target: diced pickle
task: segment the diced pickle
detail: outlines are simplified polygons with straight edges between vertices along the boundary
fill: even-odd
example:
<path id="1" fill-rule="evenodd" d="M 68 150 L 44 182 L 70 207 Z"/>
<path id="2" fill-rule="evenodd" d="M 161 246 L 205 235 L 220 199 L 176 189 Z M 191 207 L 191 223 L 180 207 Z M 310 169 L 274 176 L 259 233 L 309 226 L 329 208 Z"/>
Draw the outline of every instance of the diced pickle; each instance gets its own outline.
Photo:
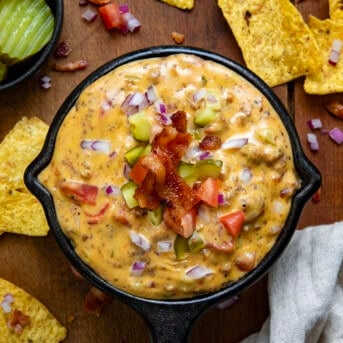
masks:
<path id="1" fill-rule="evenodd" d="M 204 127 L 210 124 L 216 120 L 217 118 L 217 114 L 216 110 L 211 107 L 205 107 L 199 111 L 194 120 L 194 123 L 199 126 L 202 127 Z"/>
<path id="2" fill-rule="evenodd" d="M 137 188 L 138 187 L 134 182 L 130 181 L 126 183 L 121 187 L 121 191 L 125 201 L 128 207 L 131 209 L 138 206 L 138 202 L 137 201 L 134 197 L 135 191 Z"/>
<path id="3" fill-rule="evenodd" d="M 163 216 L 163 211 L 162 206 L 160 206 L 155 210 L 154 211 L 150 210 L 148 212 L 148 218 L 151 223 L 155 226 L 157 226 L 162 222 Z"/>
<path id="4" fill-rule="evenodd" d="M 151 144 L 148 144 L 145 148 L 143 152 L 142 151 L 142 155 L 147 155 L 152 151 L 152 147 Z"/>
<path id="5" fill-rule="evenodd" d="M 201 179 L 201 180 L 205 179 L 209 177 L 215 178 L 219 178 L 220 174 L 221 174 L 221 170 L 223 163 L 222 161 L 213 159 L 206 159 L 197 162 L 194 168 L 194 175 L 197 179 Z"/>
<path id="6" fill-rule="evenodd" d="M 194 231 L 193 233 L 188 239 L 187 244 L 188 242 L 189 251 L 195 253 L 193 252 L 197 252 L 202 249 L 206 247 L 206 243 L 198 231 Z"/>
<path id="7" fill-rule="evenodd" d="M 183 178 L 190 178 L 194 176 L 194 170 L 195 164 L 183 162 L 181 161 L 178 166 L 178 171 L 179 175 Z"/>
<path id="8" fill-rule="evenodd" d="M 133 148 L 132 148 L 126 152 L 125 157 L 129 165 L 132 167 L 145 150 L 147 148 L 144 146 L 137 146 Z"/>
<path id="9" fill-rule="evenodd" d="M 262 129 L 257 132 L 258 137 L 264 142 L 269 144 L 276 145 L 275 139 L 275 135 L 273 133 L 271 129 L 265 128 L 266 129 Z"/>
<path id="10" fill-rule="evenodd" d="M 128 120 L 129 120 L 131 132 L 134 138 L 139 141 L 149 141 L 151 130 L 151 124 L 148 117 L 145 112 L 139 112 L 130 116 Z"/>
<path id="11" fill-rule="evenodd" d="M 184 259 L 189 251 L 188 243 L 187 239 L 179 235 L 178 234 L 174 242 L 174 249 L 176 257 L 176 258 L 178 261 Z"/>

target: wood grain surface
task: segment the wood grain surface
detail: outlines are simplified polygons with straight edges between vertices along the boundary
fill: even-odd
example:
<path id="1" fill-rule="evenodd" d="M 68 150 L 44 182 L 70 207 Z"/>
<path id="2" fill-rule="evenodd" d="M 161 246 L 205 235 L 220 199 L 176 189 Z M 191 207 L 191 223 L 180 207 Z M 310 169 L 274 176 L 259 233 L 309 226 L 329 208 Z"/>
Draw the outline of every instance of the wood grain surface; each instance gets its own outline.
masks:
<path id="1" fill-rule="evenodd" d="M 127 0 L 132 12 L 142 21 L 142 28 L 138 33 L 125 36 L 117 32 L 108 33 L 104 28 L 99 17 L 94 23 L 88 23 L 81 20 L 81 13 L 86 9 L 78 6 L 78 0 L 66 0 L 63 31 L 60 40 L 65 40 L 73 49 L 67 61 L 86 59 L 90 64 L 86 70 L 73 73 L 59 73 L 51 70 L 52 56 L 40 74 L 16 88 L 0 94 L 0 140 L 22 116 L 37 116 L 49 123 L 64 100 L 77 84 L 93 71 L 106 62 L 122 54 L 138 49 L 157 45 L 174 44 L 171 38 L 171 32 L 176 31 L 185 34 L 185 45 L 203 48 L 229 57 L 238 62 L 243 64 L 242 56 L 230 30 L 214 0 L 197 0 L 193 11 L 183 11 L 169 6 L 156 0 Z M 100 342 L 136 343 L 149 341 L 148 331 L 144 322 L 135 311 L 116 299 L 105 310 L 99 317 L 87 314 L 82 310 L 82 301 L 90 286 L 86 281 L 76 282 L 70 270 L 69 264 L 50 233 L 46 238 L 35 238 L 6 234 L 0 236 L 0 276 L 20 286 L 44 303 L 51 311 L 68 329 L 67 343 Z M 331 100 L 343 101 L 342 93 L 329 96 L 308 96 L 303 91 L 303 78 L 287 85 L 276 87 L 275 91 L 288 109 L 295 121 L 305 152 L 320 170 L 323 176 L 322 199 L 316 204 L 309 202 L 304 209 L 298 227 L 327 223 L 343 219 L 343 197 L 341 176 L 343 168 L 342 146 L 338 146 L 326 136 L 319 136 L 320 152 L 314 155 L 308 148 L 306 141 L 307 126 L 306 121 L 316 117 L 322 118 L 325 128 L 339 127 L 343 130 L 343 121 L 335 118 L 326 111 L 325 104 Z M 259 329 L 268 315 L 268 306 L 267 281 L 266 277 L 242 294 L 238 302 L 224 310 L 211 309 L 204 314 L 195 325 L 191 342 L 236 342 Z M 323 19 L 328 16 L 328 5 L 326 0 L 307 0 L 299 2 L 298 6 L 305 19 L 309 13 Z M 38 77 L 47 73 L 52 79 L 52 88 L 46 91 L 39 87 Z M 70 324 L 67 318 L 72 315 L 76 318 Z"/>

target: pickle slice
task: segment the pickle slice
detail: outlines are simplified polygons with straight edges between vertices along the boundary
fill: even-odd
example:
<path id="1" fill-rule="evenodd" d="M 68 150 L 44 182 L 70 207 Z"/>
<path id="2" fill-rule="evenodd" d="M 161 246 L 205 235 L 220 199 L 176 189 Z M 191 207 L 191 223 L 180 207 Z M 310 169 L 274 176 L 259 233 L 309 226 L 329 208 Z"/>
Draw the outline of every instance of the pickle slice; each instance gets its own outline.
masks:
<path id="1" fill-rule="evenodd" d="M 128 207 L 131 209 L 138 206 L 138 202 L 137 201 L 134 197 L 135 192 L 138 186 L 133 182 L 131 181 L 129 181 L 121 187 L 121 191 L 125 201 Z"/>
<path id="2" fill-rule="evenodd" d="M 131 132 L 134 138 L 139 141 L 149 141 L 151 130 L 151 124 L 146 113 L 142 112 L 137 112 L 129 117 L 128 121 L 129 120 Z"/>
<path id="3" fill-rule="evenodd" d="M 40 51 L 48 42 L 52 35 L 54 27 L 54 17 L 49 7 L 44 0 L 0 0 L 0 21 L 1 25 L 0 36 L 0 59 L 9 65 L 17 63 L 22 61 Z"/>
<path id="4" fill-rule="evenodd" d="M 209 177 L 215 178 L 219 178 L 221 173 L 221 169 L 223 164 L 223 162 L 219 160 L 210 159 L 206 159 L 197 162 L 194 169 L 194 174 L 197 179 L 203 180 Z"/>

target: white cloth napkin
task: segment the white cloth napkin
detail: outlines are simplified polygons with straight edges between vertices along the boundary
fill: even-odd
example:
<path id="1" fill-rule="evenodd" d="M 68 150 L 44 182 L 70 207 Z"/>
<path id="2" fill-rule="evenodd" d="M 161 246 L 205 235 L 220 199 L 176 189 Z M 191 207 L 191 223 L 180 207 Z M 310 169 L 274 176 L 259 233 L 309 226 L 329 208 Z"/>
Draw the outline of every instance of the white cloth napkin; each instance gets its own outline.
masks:
<path id="1" fill-rule="evenodd" d="M 296 232 L 285 252 L 271 270 L 268 277 L 270 316 L 264 324 L 260 332 L 246 338 L 240 343 L 317 343 L 343 343 L 343 221 L 333 224 L 307 228 Z"/>

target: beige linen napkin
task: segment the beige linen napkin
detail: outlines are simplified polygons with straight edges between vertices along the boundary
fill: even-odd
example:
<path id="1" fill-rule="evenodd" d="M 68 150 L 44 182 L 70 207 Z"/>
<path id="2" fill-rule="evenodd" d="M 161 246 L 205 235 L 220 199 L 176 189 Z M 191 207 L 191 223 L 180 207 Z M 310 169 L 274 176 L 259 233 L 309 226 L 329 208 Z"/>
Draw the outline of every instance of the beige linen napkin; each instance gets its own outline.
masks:
<path id="1" fill-rule="evenodd" d="M 307 228 L 296 232 L 285 252 L 271 270 L 268 277 L 270 316 L 264 324 L 260 332 L 252 335 L 245 339 L 240 343 L 317 343 L 343 343 L 343 221 L 333 224 Z"/>

